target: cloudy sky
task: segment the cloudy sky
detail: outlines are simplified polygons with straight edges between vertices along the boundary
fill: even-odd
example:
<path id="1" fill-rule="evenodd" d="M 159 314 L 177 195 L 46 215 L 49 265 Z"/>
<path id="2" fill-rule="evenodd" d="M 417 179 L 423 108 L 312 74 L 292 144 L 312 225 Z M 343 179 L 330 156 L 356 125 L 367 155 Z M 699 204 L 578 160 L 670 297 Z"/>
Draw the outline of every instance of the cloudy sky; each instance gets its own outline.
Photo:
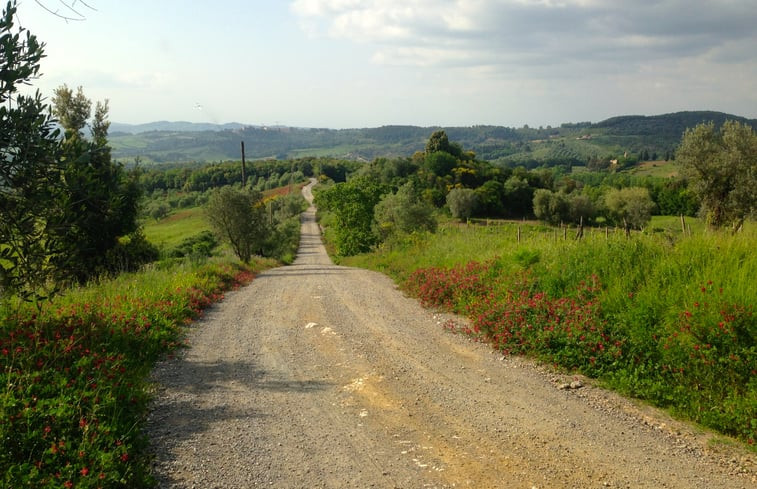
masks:
<path id="1" fill-rule="evenodd" d="M 59 85 L 82 86 L 90 99 L 109 99 L 112 121 L 131 123 L 172 120 L 341 128 L 370 127 L 392 124 L 459 126 L 486 124 L 519 127 L 557 125 L 563 122 L 599 121 L 612 116 L 631 114 L 653 115 L 684 110 L 716 110 L 757 119 L 757 0 L 217 0 L 85 0 L 20 0 L 18 21 L 47 44 L 41 79 L 34 83 L 47 96 Z M 43 7 L 73 18 L 81 16 L 83 20 L 64 20 L 47 12 Z M 64 7 L 74 2 L 75 12 Z"/>

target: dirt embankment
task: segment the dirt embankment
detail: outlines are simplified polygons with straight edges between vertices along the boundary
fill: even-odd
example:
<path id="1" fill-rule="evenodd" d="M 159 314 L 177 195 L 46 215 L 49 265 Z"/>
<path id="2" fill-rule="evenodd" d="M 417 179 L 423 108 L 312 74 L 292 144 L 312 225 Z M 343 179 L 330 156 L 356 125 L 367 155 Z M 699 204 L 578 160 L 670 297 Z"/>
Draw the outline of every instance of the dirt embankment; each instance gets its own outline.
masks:
<path id="1" fill-rule="evenodd" d="M 372 272 L 333 265 L 323 249 L 312 207 L 302 218 L 302 240 L 296 264 L 262 273 L 250 286 L 232 294 L 191 328 L 189 349 L 176 359 L 160 364 L 153 374 L 158 388 L 148 428 L 156 455 L 155 468 L 162 488 L 455 488 L 757 488 L 754 456 L 732 446 L 708 444 L 707 434 L 584 382 L 581 388 L 563 388 L 575 378 L 555 374 L 524 359 L 504 358 L 485 347 L 445 332 L 440 324 L 448 319 L 420 307 L 415 300 L 404 297 L 387 277 Z"/>

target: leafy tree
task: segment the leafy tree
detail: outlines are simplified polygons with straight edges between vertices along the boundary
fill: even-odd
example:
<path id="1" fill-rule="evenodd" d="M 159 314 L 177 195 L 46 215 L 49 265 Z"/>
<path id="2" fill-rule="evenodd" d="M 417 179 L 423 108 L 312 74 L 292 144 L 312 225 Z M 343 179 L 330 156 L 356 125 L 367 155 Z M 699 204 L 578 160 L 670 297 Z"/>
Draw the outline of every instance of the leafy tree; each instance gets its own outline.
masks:
<path id="1" fill-rule="evenodd" d="M 517 175 L 513 175 L 504 182 L 504 206 L 507 212 L 513 216 L 525 216 L 531 214 L 533 210 L 532 207 L 534 193 L 534 189 L 530 186 L 527 179 Z"/>
<path id="2" fill-rule="evenodd" d="M 504 197 L 505 189 L 501 182 L 494 180 L 489 180 L 475 190 L 477 197 L 477 202 L 476 209 L 478 215 L 492 216 L 493 217 L 503 215 L 505 211 L 504 206 Z"/>
<path id="3" fill-rule="evenodd" d="M 92 103 L 84 94 L 80 85 L 75 93 L 65 84 L 54 91 L 53 104 L 53 114 L 64 128 L 71 135 L 81 136 L 83 128 L 85 127 L 90 116 Z"/>
<path id="4" fill-rule="evenodd" d="M 617 223 L 622 223 L 627 235 L 632 228 L 640 229 L 650 221 L 654 203 L 651 198 L 647 189 L 642 187 L 629 187 L 620 189 L 612 189 L 605 194 L 604 201 L 610 218 Z"/>
<path id="5" fill-rule="evenodd" d="M 265 207 L 262 201 L 262 194 L 253 190 L 242 190 L 227 186 L 214 191 L 206 206 L 206 216 L 214 231 L 221 240 L 229 243 L 237 257 L 244 262 L 248 264 L 254 254 L 261 253 L 269 232 Z"/>
<path id="6" fill-rule="evenodd" d="M 568 199 L 569 203 L 569 212 L 570 220 L 575 223 L 585 222 L 586 223 L 591 222 L 597 216 L 597 210 L 596 206 L 589 196 L 581 194 L 576 192 L 569 195 Z"/>
<path id="7" fill-rule="evenodd" d="M 58 133 L 39 92 L 30 96 L 19 94 L 18 89 L 38 76 L 44 45 L 25 29 L 14 29 L 16 2 L 8 2 L 0 21 L 0 294 L 7 296 L 14 294 L 27 300 L 46 294 L 42 289 L 50 284 L 49 257 L 61 252 L 59 243 L 49 237 L 54 227 L 55 197 L 60 185 L 59 170 L 57 163 L 59 151 Z"/>
<path id="8" fill-rule="evenodd" d="M 533 203 L 533 211 L 535 216 L 539 219 L 554 225 L 570 221 L 571 213 L 570 201 L 564 192 L 553 192 L 547 189 L 538 189 L 534 192 Z"/>
<path id="9" fill-rule="evenodd" d="M 142 194 L 137 170 L 127 172 L 120 163 L 112 161 L 107 139 L 109 123 L 107 119 L 108 109 L 107 101 L 96 105 L 95 116 L 91 125 L 92 139 L 84 139 L 83 130 L 90 118 L 92 105 L 79 86 L 75 94 L 65 85 L 55 91 L 53 111 L 65 130 L 65 138 L 62 143 L 62 156 L 64 188 L 58 199 L 59 217 L 59 231 L 55 236 L 67 252 L 51 260 L 61 281 L 73 279 L 81 283 L 101 273 L 119 271 L 119 264 L 109 262 L 108 256 L 119 244 L 119 238 L 135 233 L 138 229 L 138 204 Z"/>
<path id="10" fill-rule="evenodd" d="M 426 231 L 435 232 L 437 223 L 434 213 L 434 207 L 428 202 L 422 199 L 411 182 L 407 182 L 395 194 L 386 194 L 374 209 L 375 219 L 374 231 L 378 235 L 379 239 L 384 240 L 396 234 L 409 234 L 415 231 Z"/>
<path id="11" fill-rule="evenodd" d="M 712 123 L 699 125 L 686 131 L 676 154 L 676 159 L 689 179 L 691 186 L 702 202 L 702 212 L 711 226 L 719 227 L 729 223 L 739 224 L 757 212 L 757 136 L 751 126 L 734 121 L 726 121 L 718 131 Z"/>
<path id="12" fill-rule="evenodd" d="M 329 188 L 318 193 L 315 203 L 322 209 L 334 214 L 334 243 L 338 254 L 342 256 L 349 256 L 368 251 L 373 246 L 377 243 L 377 236 L 373 233 L 374 209 L 383 195 L 387 192 L 387 188 L 368 178 L 362 177 L 355 177 L 346 182 L 336 184 Z"/>
<path id="13" fill-rule="evenodd" d="M 457 159 L 452 155 L 446 152 L 438 151 L 439 152 L 429 153 L 426 155 L 424 164 L 434 175 L 442 177 L 450 174 L 457 165 Z"/>
<path id="14" fill-rule="evenodd" d="M 438 152 L 452 153 L 452 148 L 449 141 L 447 134 L 444 130 L 439 130 L 432 133 L 427 142 L 425 149 L 427 155 Z"/>
<path id="15" fill-rule="evenodd" d="M 476 208 L 478 201 L 478 196 L 473 189 L 455 188 L 448 193 L 446 198 L 447 204 L 453 217 L 462 220 L 464 220 L 472 216 Z"/>

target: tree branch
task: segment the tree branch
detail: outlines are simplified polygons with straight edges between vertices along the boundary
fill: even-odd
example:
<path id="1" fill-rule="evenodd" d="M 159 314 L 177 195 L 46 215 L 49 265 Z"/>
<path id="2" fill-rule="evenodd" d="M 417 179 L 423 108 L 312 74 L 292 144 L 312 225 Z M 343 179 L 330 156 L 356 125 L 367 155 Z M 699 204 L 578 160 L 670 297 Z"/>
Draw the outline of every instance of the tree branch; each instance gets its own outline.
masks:
<path id="1" fill-rule="evenodd" d="M 93 11 L 97 10 L 83 0 L 68 0 L 70 1 L 59 0 L 60 3 L 64 8 L 62 12 L 60 8 L 54 10 L 46 5 L 42 0 L 35 0 L 36 3 L 42 8 L 48 12 L 66 21 L 82 21 L 87 19 L 77 8 L 77 4 L 80 4 Z"/>

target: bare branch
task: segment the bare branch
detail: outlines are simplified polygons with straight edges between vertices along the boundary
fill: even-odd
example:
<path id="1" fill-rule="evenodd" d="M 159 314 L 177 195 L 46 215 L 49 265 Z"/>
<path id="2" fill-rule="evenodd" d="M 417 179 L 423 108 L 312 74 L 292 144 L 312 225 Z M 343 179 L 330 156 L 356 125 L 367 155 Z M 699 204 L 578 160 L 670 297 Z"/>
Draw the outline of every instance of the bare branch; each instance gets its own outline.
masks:
<path id="1" fill-rule="evenodd" d="M 36 3 L 42 8 L 48 12 L 66 21 L 83 21 L 87 19 L 78 9 L 77 4 L 80 4 L 91 10 L 95 11 L 97 10 L 82 0 L 68 0 L 70 1 L 58 0 L 63 5 L 63 9 L 57 8 L 54 9 L 45 4 L 42 0 L 35 0 Z"/>

